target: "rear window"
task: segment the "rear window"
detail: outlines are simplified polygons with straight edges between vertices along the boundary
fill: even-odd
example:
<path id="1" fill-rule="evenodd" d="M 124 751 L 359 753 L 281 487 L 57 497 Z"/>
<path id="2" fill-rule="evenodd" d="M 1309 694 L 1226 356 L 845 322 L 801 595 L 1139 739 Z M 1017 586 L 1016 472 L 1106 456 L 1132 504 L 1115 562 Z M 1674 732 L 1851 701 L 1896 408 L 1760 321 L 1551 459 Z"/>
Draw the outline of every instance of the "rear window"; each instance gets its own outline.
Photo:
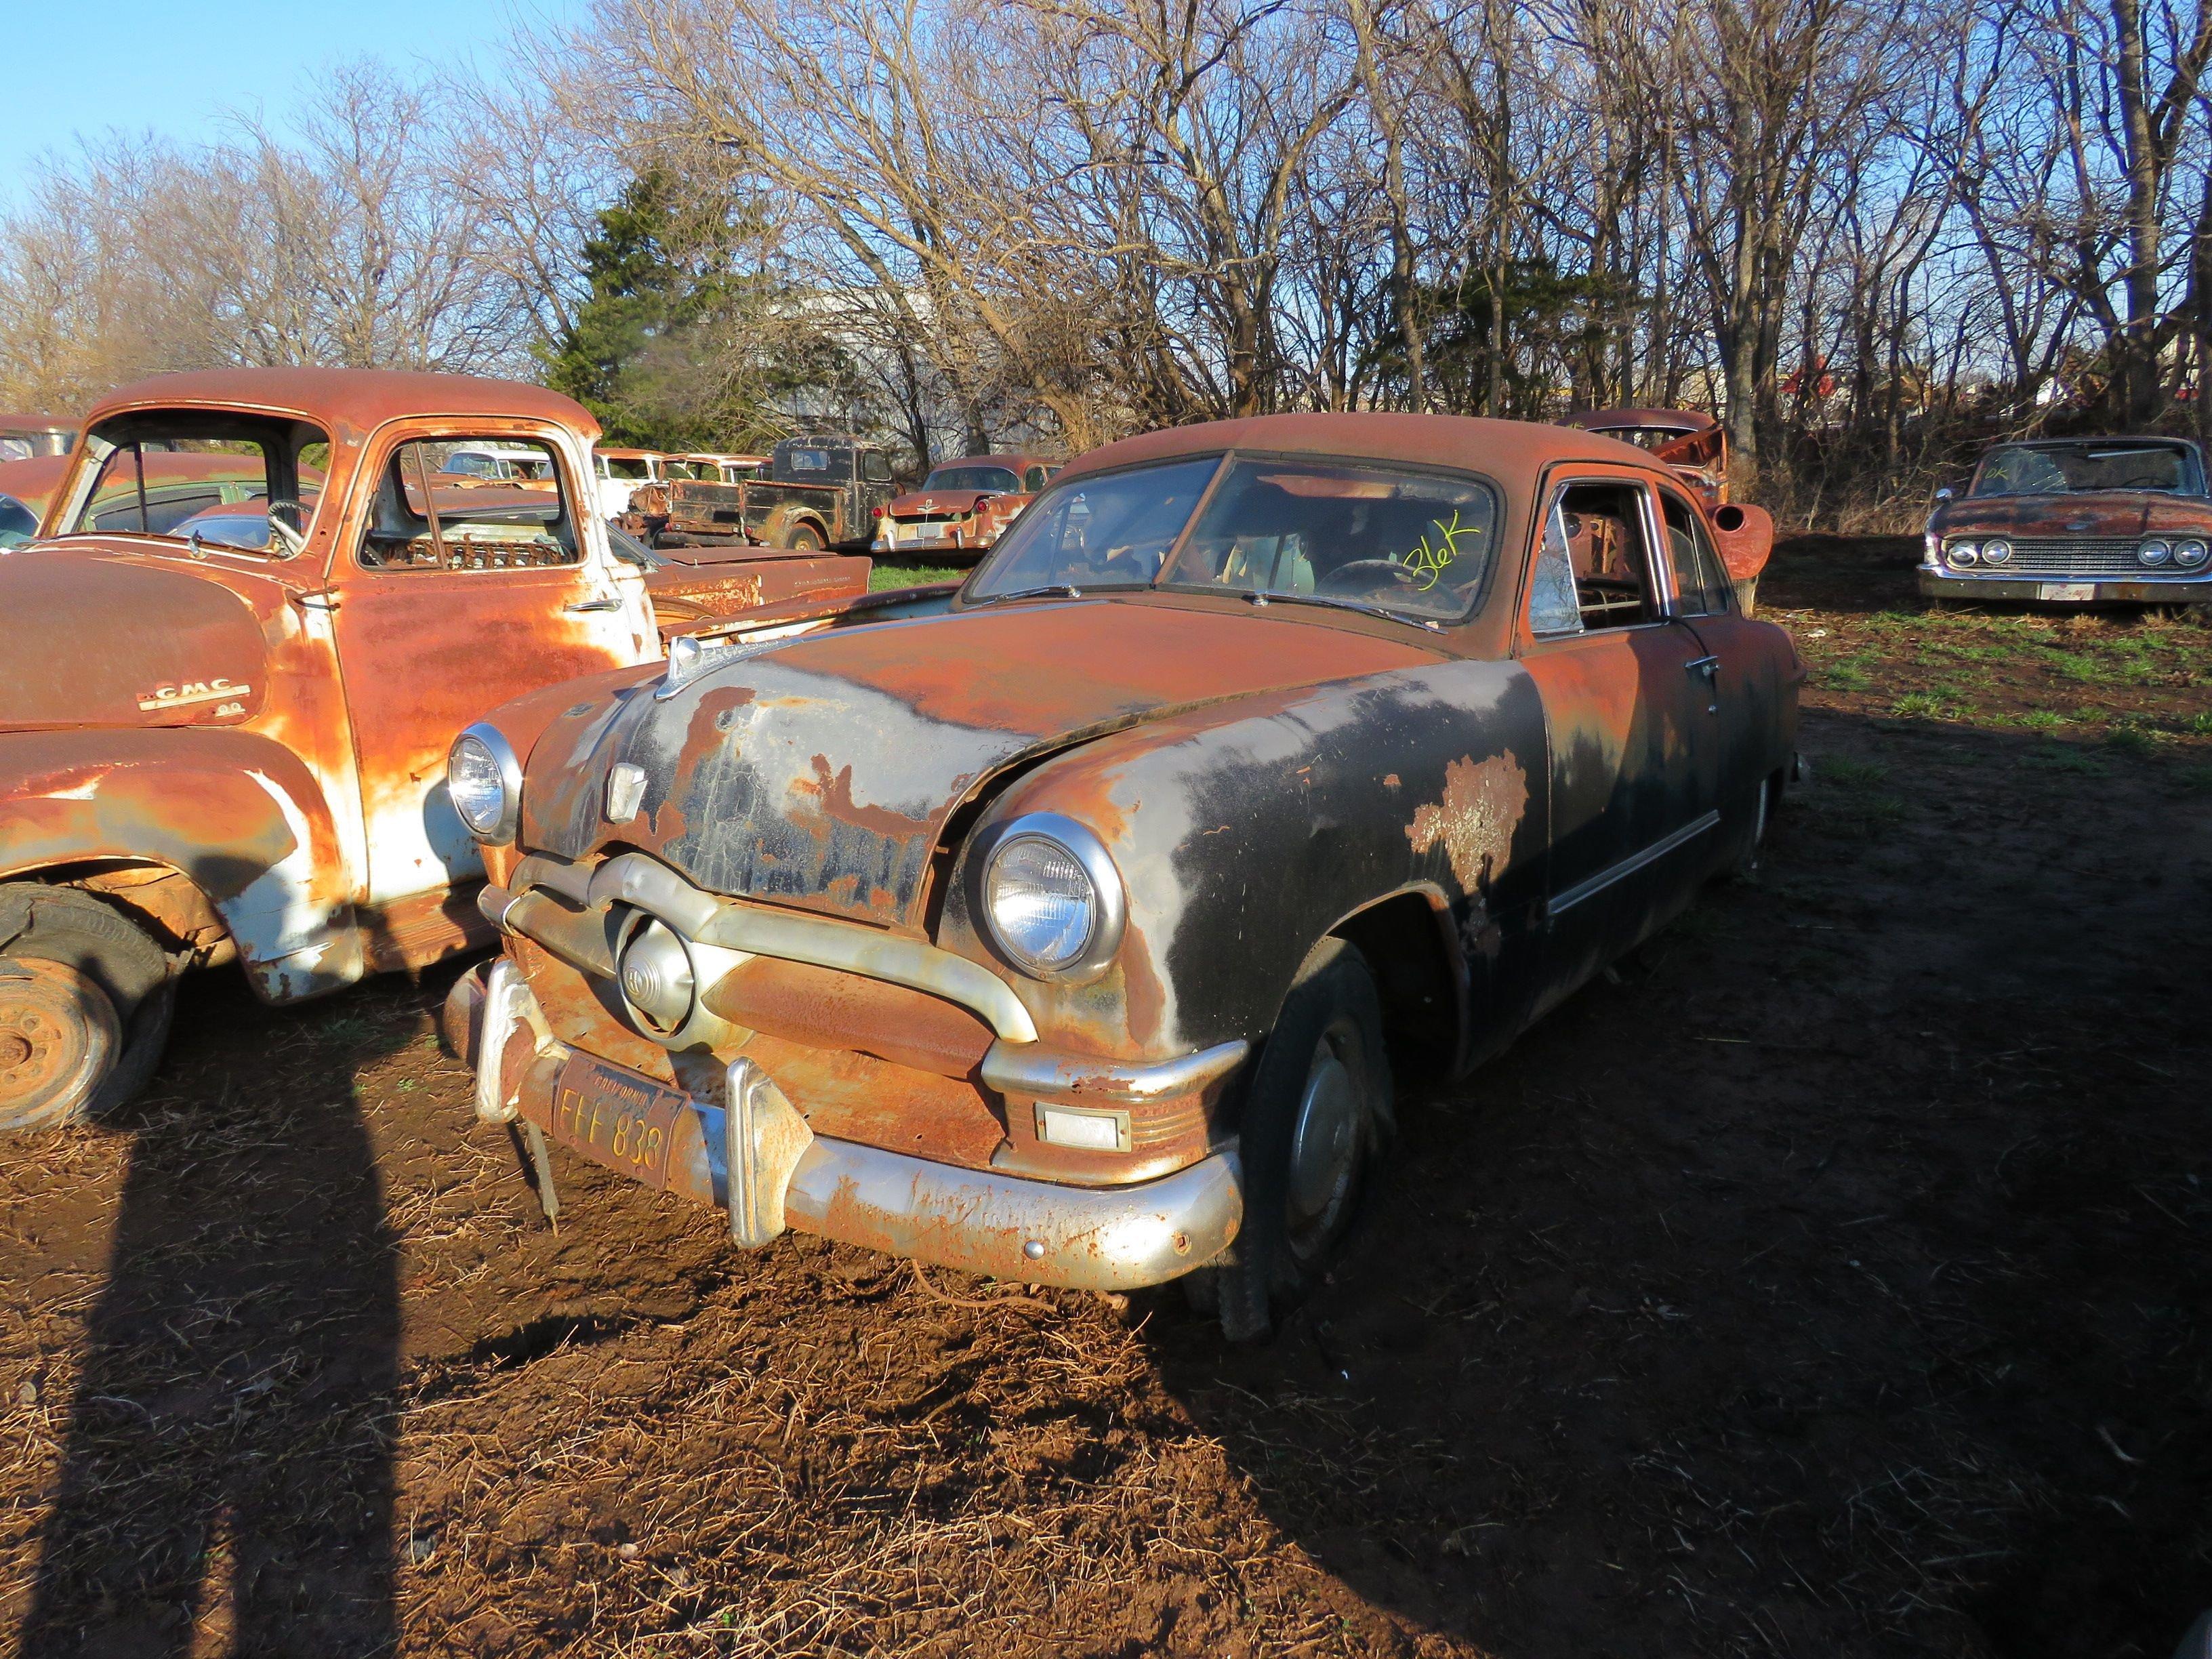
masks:
<path id="1" fill-rule="evenodd" d="M 932 471 L 923 487 L 929 490 L 1018 493 L 1021 481 L 1013 471 L 1001 466 L 944 466 Z"/>

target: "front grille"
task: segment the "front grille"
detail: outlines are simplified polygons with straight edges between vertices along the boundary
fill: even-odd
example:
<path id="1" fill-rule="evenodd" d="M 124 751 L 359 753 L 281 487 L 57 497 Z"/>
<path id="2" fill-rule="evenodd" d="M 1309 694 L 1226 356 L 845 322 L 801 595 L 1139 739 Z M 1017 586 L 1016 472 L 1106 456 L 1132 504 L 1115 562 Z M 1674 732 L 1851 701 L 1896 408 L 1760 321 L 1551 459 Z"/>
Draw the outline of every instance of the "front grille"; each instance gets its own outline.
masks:
<path id="1" fill-rule="evenodd" d="M 1996 576 L 2012 575 L 2090 578 L 2151 579 L 2176 575 L 2202 579 L 2209 567 L 2201 565 L 2193 570 L 2177 569 L 2172 562 L 2156 568 L 2143 565 L 2136 558 L 2139 538 L 2053 538 L 2014 540 L 2013 556 L 2002 565 L 1969 567 L 1966 574 L 1980 573 Z"/>

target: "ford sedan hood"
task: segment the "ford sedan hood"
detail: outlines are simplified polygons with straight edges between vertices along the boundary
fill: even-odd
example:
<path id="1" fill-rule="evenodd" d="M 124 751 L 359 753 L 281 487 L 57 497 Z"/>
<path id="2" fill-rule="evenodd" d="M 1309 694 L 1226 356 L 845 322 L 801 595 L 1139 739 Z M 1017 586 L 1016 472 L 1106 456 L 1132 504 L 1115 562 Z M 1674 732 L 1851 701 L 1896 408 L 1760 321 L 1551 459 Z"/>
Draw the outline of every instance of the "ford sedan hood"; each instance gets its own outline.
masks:
<path id="1" fill-rule="evenodd" d="M 653 852 L 701 886 L 911 929 L 920 927 L 931 857 L 952 813 L 993 776 L 1027 757 L 1173 709 L 1433 662 L 1435 650 L 1315 622 L 1185 609 L 1157 601 L 1098 599 L 1065 605 L 1012 604 L 946 616 L 854 628 L 733 651 L 731 658 L 665 698 L 647 681 L 609 702 L 580 703 L 552 722 L 532 752 L 524 793 L 524 842 L 574 860 L 612 842 Z M 606 819 L 609 770 L 622 761 L 642 769 L 647 781 L 639 811 L 617 823 Z"/>
<path id="2" fill-rule="evenodd" d="M 4 618 L 5 647 L 0 650 L 0 730 L 224 724 L 247 718 L 258 708 L 264 692 L 264 636 L 254 611 L 236 590 L 192 568 L 149 559 L 109 556 L 96 546 L 35 544 L 0 556 L 0 618 Z"/>
<path id="3" fill-rule="evenodd" d="M 1945 503 L 1936 513 L 1931 527 L 1940 535 L 2002 535 L 2015 538 L 2122 538 L 2161 533 L 2212 532 L 2212 500 L 2156 492 L 2100 491 L 2065 495 L 2032 495 L 1966 497 Z"/>

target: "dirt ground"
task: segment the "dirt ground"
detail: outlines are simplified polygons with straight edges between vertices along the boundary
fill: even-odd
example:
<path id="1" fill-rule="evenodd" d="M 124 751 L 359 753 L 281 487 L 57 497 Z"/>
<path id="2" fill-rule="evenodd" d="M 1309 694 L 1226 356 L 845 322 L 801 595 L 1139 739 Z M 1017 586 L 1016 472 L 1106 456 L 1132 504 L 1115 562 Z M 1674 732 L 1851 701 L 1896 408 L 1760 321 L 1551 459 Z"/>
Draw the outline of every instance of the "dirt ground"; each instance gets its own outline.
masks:
<path id="1" fill-rule="evenodd" d="M 716 1219 L 568 1159 L 557 1237 L 537 1214 L 505 1136 L 472 1124 L 462 1071 L 436 1051 L 429 1013 L 445 981 L 380 983 L 301 1012 L 266 1012 L 227 974 L 189 988 L 173 1064 L 128 1124 L 10 1146 L 0 1179 L 0 1654 L 547 1654 L 1439 1655 L 2158 1656 L 2212 1598 L 2212 1146 L 2207 1146 L 2207 924 L 2212 892 L 2212 629 L 2183 622 L 1928 613 L 1910 596 L 1910 544 L 1821 541 L 1785 549 L 1761 595 L 1814 665 L 1802 744 L 1814 763 L 1754 884 L 1713 889 L 1685 920 L 1469 1081 L 1410 1108 L 1390 1190 L 1325 1291 L 1272 1347 L 1225 1353 L 1173 1291 L 1108 1300 L 1021 1291 L 790 1237 L 754 1257 L 718 1245 Z"/>

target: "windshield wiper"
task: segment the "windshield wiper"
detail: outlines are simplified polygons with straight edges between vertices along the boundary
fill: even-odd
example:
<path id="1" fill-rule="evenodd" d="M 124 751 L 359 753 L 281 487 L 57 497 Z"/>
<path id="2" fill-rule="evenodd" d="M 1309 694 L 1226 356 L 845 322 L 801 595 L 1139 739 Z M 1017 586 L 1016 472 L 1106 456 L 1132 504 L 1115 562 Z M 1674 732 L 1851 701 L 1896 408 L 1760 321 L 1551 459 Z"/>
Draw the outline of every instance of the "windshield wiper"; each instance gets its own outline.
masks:
<path id="1" fill-rule="evenodd" d="M 1439 632 L 1442 625 L 1437 620 L 1413 616 L 1368 602 L 1331 596 L 1292 592 L 1253 591 L 1247 593 L 1248 600 L 1257 607 L 1274 603 L 1302 604 L 1348 611 Z"/>
<path id="2" fill-rule="evenodd" d="M 1041 585 L 1006 592 L 976 595 L 977 602 L 1013 600 L 1036 597 L 1058 596 L 1071 599 L 1080 599 L 1083 595 L 1080 587 L 1068 582 Z"/>

